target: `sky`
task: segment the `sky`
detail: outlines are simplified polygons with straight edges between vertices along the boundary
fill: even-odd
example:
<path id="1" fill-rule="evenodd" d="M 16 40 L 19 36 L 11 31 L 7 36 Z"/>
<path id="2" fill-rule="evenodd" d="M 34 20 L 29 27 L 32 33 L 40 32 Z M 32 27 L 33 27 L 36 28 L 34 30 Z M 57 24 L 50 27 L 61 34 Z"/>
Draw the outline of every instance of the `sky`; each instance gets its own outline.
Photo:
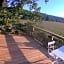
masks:
<path id="1" fill-rule="evenodd" d="M 45 13 L 49 15 L 55 15 L 53 16 L 63 17 L 64 19 L 64 0 L 49 0 L 49 2 L 47 4 L 43 1 L 45 0 L 39 0 L 37 3 L 39 4 L 37 5 L 41 7 L 41 11 L 39 12 Z M 24 9 L 28 9 L 28 7 L 26 6 L 24 6 Z"/>
<path id="2" fill-rule="evenodd" d="M 49 0 L 49 2 L 47 2 L 47 4 L 44 2 L 45 0 L 39 0 L 37 2 L 39 7 L 41 7 L 41 10 L 40 11 L 41 13 L 45 13 L 49 15 L 54 15 L 54 16 L 63 17 L 64 18 L 64 0 Z M 24 9 L 27 9 L 28 10 L 28 6 L 26 5 L 26 6 L 24 6 Z M 10 1 L 10 3 L 9 4 L 11 3 L 11 1 L 13 1 L 13 0 L 7 0 Z M 11 6 L 9 5 L 9 6 Z"/>

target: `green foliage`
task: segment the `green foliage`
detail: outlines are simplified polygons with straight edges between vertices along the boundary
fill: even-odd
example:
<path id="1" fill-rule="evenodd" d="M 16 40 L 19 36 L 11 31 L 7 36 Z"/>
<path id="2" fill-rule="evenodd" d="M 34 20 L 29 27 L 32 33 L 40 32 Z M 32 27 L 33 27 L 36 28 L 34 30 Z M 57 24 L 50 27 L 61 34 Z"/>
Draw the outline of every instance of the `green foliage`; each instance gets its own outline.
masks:
<path id="1" fill-rule="evenodd" d="M 44 32 L 36 28 L 35 27 L 35 31 L 33 33 L 33 37 L 35 38 L 42 43 L 43 47 L 47 48 L 48 41 L 49 37 L 48 39 L 48 34 L 47 34 Z"/>
<path id="2" fill-rule="evenodd" d="M 28 22 L 26 23 L 25 24 L 21 26 L 21 31 L 22 31 L 29 35 L 32 35 L 33 28 L 32 24 L 33 25 L 32 23 Z"/>
<path id="3" fill-rule="evenodd" d="M 17 23 L 18 23 L 20 18 L 19 17 L 20 11 L 21 13 L 20 8 L 22 11 L 22 7 L 21 9 L 19 5 L 19 7 L 17 6 L 16 8 L 12 7 L 14 8 L 10 7 L 10 8 L 5 7 L 1 7 L 0 14 L 0 24 L 1 26 L 5 26 L 5 33 L 6 31 L 9 32 L 11 30 L 9 28 L 13 29 L 12 28 L 12 24 Z M 10 25 L 11 23 L 11 27 Z M 7 27 L 6 28 L 6 26 L 7 26 Z M 2 31 L 3 31 L 3 30 L 2 29 Z"/>
<path id="4" fill-rule="evenodd" d="M 40 8 L 38 7 L 37 6 L 36 0 L 32 1 L 31 6 L 32 4 L 32 7 L 34 10 L 34 12 L 29 11 L 25 10 L 23 10 L 23 6 L 25 6 L 23 4 L 26 4 L 30 3 L 31 0 L 29 1 L 27 0 L 26 2 L 28 3 L 23 3 L 22 5 L 21 3 L 17 3 L 19 4 L 15 7 L 16 6 L 12 7 L 7 8 L 9 7 L 0 7 L 0 27 L 4 26 L 4 28 L 2 28 L 2 31 L 6 32 L 10 32 L 13 31 L 12 27 L 13 29 L 13 24 L 17 24 L 16 27 L 16 32 L 19 30 L 21 30 L 21 25 L 18 24 L 21 19 L 26 19 L 34 21 L 40 20 L 40 16 L 41 17 L 39 13 Z M 30 23 L 26 23 L 25 25 L 26 26 L 22 28 L 24 31 L 28 33 L 31 31 L 32 31 L 32 25 Z M 29 30 L 28 27 L 31 27 Z M 37 8 L 37 11 L 35 11 L 36 10 Z M 22 18 L 21 16 L 22 14 Z M 6 30 L 3 30 L 4 29 Z M 24 29 L 25 29 L 26 30 L 24 30 Z M 15 30 L 14 29 L 14 31 L 15 31 Z"/>

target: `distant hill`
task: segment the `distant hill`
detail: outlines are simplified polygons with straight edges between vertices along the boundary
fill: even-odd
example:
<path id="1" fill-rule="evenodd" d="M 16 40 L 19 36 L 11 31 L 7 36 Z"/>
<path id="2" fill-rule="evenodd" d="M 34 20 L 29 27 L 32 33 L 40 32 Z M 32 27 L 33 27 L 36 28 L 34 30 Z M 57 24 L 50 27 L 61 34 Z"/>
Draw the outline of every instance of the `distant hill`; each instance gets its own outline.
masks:
<path id="1" fill-rule="evenodd" d="M 50 15 L 43 13 L 39 13 L 41 14 L 39 17 L 39 14 L 33 14 L 35 13 L 27 10 L 24 10 L 21 15 L 20 14 L 21 19 L 30 19 L 30 20 L 34 18 L 35 17 L 36 17 L 40 18 L 41 15 L 41 21 L 42 20 L 51 22 L 49 21 L 60 22 L 64 23 L 64 18 L 51 15 Z"/>
<path id="2" fill-rule="evenodd" d="M 64 18 L 51 15 L 48 15 L 43 13 L 42 15 L 43 15 L 44 20 L 49 21 L 61 22 L 63 22 L 64 24 Z"/>

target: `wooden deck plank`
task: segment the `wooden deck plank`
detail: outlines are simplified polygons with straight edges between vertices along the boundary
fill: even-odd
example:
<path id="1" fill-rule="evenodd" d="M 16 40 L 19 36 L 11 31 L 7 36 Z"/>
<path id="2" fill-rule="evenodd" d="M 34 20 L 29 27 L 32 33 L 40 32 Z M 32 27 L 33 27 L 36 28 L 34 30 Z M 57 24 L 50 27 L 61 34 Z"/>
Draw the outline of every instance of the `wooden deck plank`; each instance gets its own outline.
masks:
<path id="1" fill-rule="evenodd" d="M 0 64 L 51 64 L 51 60 L 42 52 L 44 51 L 43 47 L 42 47 L 34 40 L 30 37 L 26 36 L 19 36 L 5 35 L 0 35 Z"/>

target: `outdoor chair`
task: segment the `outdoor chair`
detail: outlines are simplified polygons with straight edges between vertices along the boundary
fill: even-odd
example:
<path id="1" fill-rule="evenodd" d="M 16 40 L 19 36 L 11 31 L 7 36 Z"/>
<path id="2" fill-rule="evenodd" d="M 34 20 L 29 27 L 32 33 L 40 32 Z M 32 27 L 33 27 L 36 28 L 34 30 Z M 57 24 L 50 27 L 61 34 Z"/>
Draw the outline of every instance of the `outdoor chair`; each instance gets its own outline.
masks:
<path id="1" fill-rule="evenodd" d="M 52 42 L 48 42 L 48 54 L 55 60 L 51 63 L 54 64 L 58 64 L 57 59 L 59 58 L 53 54 L 53 53 L 51 52 L 55 50 L 55 46 L 53 45 L 55 45 L 55 41 L 50 41 Z"/>
<path id="2" fill-rule="evenodd" d="M 61 63 L 61 59 L 56 56 L 52 53 L 55 49 L 55 48 L 54 44 L 55 46 L 55 41 L 50 41 L 52 42 L 48 42 L 48 53 L 53 59 L 54 57 L 54 62 L 53 60 L 52 64 L 61 64 L 60 61 Z"/>
<path id="3" fill-rule="evenodd" d="M 56 57 L 52 54 L 52 52 L 54 49 L 54 47 L 55 41 L 50 41 L 52 42 L 48 42 L 48 54 L 54 58 Z"/>

